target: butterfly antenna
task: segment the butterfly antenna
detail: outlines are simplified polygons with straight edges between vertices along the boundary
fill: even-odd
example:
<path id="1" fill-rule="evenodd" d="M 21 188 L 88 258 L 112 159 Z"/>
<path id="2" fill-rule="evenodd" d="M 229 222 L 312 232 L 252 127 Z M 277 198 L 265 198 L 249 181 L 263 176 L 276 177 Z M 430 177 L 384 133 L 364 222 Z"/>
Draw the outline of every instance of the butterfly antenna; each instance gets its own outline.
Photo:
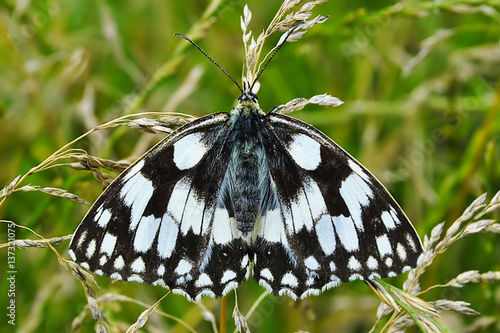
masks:
<path id="1" fill-rule="evenodd" d="M 259 71 L 250 87 L 249 91 L 252 91 L 254 86 L 256 83 L 258 79 L 264 70 L 268 65 L 277 53 L 285 43 L 292 33 L 300 27 L 304 23 L 300 23 L 288 30 L 281 43 L 278 45 L 273 53 L 264 65 L 260 71 Z"/>
<path id="2" fill-rule="evenodd" d="M 236 84 L 239 90 L 243 93 L 243 89 L 241 87 L 233 77 L 228 73 L 204 51 L 193 41 L 189 38 L 181 33 L 175 32 L 174 35 L 182 38 L 186 40 L 192 44 L 194 46 L 206 57 L 216 66 L 227 76 Z"/>

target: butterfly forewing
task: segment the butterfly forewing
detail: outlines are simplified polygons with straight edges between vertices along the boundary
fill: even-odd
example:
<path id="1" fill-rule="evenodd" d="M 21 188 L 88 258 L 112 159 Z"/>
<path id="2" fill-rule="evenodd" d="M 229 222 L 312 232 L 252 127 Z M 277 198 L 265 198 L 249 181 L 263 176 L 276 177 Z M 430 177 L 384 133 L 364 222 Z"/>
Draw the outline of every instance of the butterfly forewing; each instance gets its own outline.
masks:
<path id="1" fill-rule="evenodd" d="M 70 254 L 74 260 L 90 270 L 118 279 L 164 285 L 193 299 L 205 294 L 214 297 L 227 293 L 248 276 L 249 259 L 247 245 L 240 239 L 239 232 L 231 221 L 227 211 L 218 202 L 219 193 L 230 153 L 225 131 L 228 113 L 220 113 L 201 118 L 176 132 L 153 148 L 117 178 L 98 199 L 83 220 L 75 233 L 70 246 Z M 222 261 L 225 267 L 218 267 Z"/>
<path id="2" fill-rule="evenodd" d="M 350 280 L 392 276 L 403 272 L 416 265 L 422 249 L 417 234 L 401 209 L 381 184 L 363 167 L 335 143 L 316 129 L 302 122 L 284 115 L 268 114 L 268 126 L 266 148 L 273 185 L 279 200 L 279 208 L 264 213 L 254 249 L 255 253 L 254 276 L 260 284 L 278 294 L 287 294 L 294 298 L 317 294 L 324 290 Z"/>

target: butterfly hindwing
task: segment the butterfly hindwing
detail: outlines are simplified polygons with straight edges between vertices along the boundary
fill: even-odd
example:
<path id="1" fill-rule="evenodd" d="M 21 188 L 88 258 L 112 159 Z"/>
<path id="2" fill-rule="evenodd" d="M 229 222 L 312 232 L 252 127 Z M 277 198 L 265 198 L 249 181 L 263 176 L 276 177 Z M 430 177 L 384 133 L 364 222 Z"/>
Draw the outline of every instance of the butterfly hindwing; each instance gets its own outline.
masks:
<path id="1" fill-rule="evenodd" d="M 226 209 L 220 206 L 219 193 L 230 156 L 230 147 L 226 143 L 226 123 L 229 117 L 228 113 L 219 113 L 200 118 L 176 132 L 154 147 L 124 172 L 108 187 L 91 208 L 75 233 L 70 246 L 70 255 L 85 268 L 118 279 L 164 285 L 193 299 L 205 294 L 213 297 L 225 294 L 247 278 L 249 262 L 247 246 L 242 240 Z M 224 261 L 224 270 L 217 265 Z"/>
<path id="2" fill-rule="evenodd" d="M 416 265 L 421 251 L 420 241 L 415 231 L 403 212 L 387 191 L 369 172 L 329 138 L 311 126 L 287 116 L 276 114 L 268 114 L 268 125 L 266 150 L 273 187 L 279 202 L 278 208 L 268 211 L 261 220 L 256 243 L 253 247 L 255 255 L 254 275 L 258 282 L 277 294 L 288 294 L 294 298 L 317 294 L 324 290 L 350 280 L 392 276 L 403 272 Z"/>

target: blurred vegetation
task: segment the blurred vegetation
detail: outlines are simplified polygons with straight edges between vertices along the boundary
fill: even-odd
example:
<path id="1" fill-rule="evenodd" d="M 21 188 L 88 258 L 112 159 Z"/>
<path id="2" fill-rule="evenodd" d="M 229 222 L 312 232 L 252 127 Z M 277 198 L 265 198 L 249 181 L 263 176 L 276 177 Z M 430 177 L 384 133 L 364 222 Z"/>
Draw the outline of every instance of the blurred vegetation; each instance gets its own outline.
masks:
<path id="1" fill-rule="evenodd" d="M 477 196 L 487 191 L 490 198 L 500 189 L 500 1 L 379 1 L 332 1 L 315 8 L 314 15 L 331 15 L 326 23 L 313 27 L 299 42 L 286 44 L 262 76 L 259 102 L 264 111 L 297 97 L 308 97 L 326 92 L 346 102 L 335 110 L 313 106 L 292 115 L 319 128 L 357 158 L 386 185 L 423 236 L 441 221 L 453 222 Z M 240 25 L 244 1 L 86 1 L 54 0 L 24 1 L 6 0 L 0 3 L 0 188 L 9 184 L 16 176 L 24 174 L 68 142 L 97 125 L 126 114 L 143 111 L 174 111 L 199 116 L 218 111 L 229 111 L 238 96 L 238 90 L 223 74 L 185 41 L 172 35 L 178 31 L 195 39 L 203 49 L 239 81 L 244 56 Z M 16 249 L 16 329 L 20 332 L 70 332 L 72 322 L 87 305 L 82 287 L 48 249 Z M 379 301 L 362 282 L 353 282 L 296 303 L 285 297 L 267 297 L 249 321 L 251 331 L 268 331 L 365 332 L 373 325 Z M 0 206 L 0 218 L 21 224 L 48 238 L 72 234 L 89 206 L 38 192 L 16 192 Z M 500 271 L 500 244 L 497 234 L 477 234 L 456 243 L 429 268 L 422 282 L 423 287 L 445 283 L 464 271 L 476 269 L 481 272 Z M 101 158 L 133 160 L 163 136 L 121 128 L 96 132 L 74 146 Z M 428 297 L 468 301 L 490 323 L 475 331 L 495 332 L 500 330 L 500 289 L 499 283 L 468 285 L 463 288 L 435 289 Z M 90 172 L 58 167 L 29 176 L 22 185 L 62 188 L 91 203 L 103 189 Z M 113 281 L 98 276 L 99 294 L 117 293 L 151 305 L 165 293 L 165 288 Z M 177 295 L 169 295 L 158 309 L 181 319 L 200 332 L 211 331 L 211 324 L 204 320 L 202 309 Z M 99 306 L 112 324 L 109 332 L 124 332 L 145 308 L 134 303 L 113 301 Z M 279 2 L 256 0 L 247 3 L 253 13 L 251 27 L 256 35 L 265 28 L 279 7 Z M 263 291 L 252 278 L 238 289 L 239 310 L 245 313 Z M 171 319 L 152 314 L 143 332 L 186 332 L 185 328 Z M 477 325 L 477 318 L 448 314 L 439 321 L 460 333 Z M 2 268 L 0 286 L 0 330 L 11 329 L 5 316 L 8 284 Z M 205 299 L 203 304 L 217 315 L 221 301 Z M 94 331 L 95 322 L 87 314 L 80 331 Z M 17 239 L 37 239 L 31 232 L 17 228 Z M 54 247 L 67 258 L 68 240 Z M 0 244 L 7 240 L 6 224 L 0 224 Z M 5 248 L 0 250 L 0 268 L 7 261 Z M 228 315 L 228 329 L 234 329 L 233 319 Z M 227 308 L 232 309 L 234 298 L 230 294 Z M 402 278 L 390 280 L 397 286 Z"/>

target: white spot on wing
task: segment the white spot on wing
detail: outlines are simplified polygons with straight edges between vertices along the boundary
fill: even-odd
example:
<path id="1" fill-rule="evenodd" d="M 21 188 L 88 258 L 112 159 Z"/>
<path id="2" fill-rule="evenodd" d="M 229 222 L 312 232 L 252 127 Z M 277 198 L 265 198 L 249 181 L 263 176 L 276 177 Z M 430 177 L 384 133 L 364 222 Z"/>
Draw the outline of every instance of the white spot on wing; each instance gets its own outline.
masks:
<path id="1" fill-rule="evenodd" d="M 281 212 L 286 229 L 286 231 L 289 235 L 294 234 L 294 228 L 292 214 L 288 206 L 282 205 L 281 208 Z"/>
<path id="2" fill-rule="evenodd" d="M 351 256 L 348 262 L 348 268 L 355 271 L 359 271 L 361 269 L 361 265 L 359 261 L 353 256 Z"/>
<path id="3" fill-rule="evenodd" d="M 374 270 L 378 269 L 378 262 L 373 256 L 369 256 L 369 257 L 366 264 L 369 269 Z"/>
<path id="4" fill-rule="evenodd" d="M 248 266 L 249 260 L 248 255 L 246 255 L 242 258 L 241 263 L 241 268 L 244 268 Z"/>
<path id="5" fill-rule="evenodd" d="M 179 275 L 183 275 L 188 274 L 192 267 L 192 264 L 188 261 L 184 259 L 181 259 L 178 264 L 178 265 L 175 270 L 175 273 Z"/>
<path id="6" fill-rule="evenodd" d="M 200 301 L 202 297 L 202 296 L 206 296 L 212 298 L 216 298 L 216 297 L 215 293 L 209 290 L 204 290 L 200 292 L 195 298 L 196 301 Z"/>
<path id="7" fill-rule="evenodd" d="M 291 201 L 291 208 L 294 226 L 294 231 L 297 232 L 301 230 L 304 226 L 308 232 L 312 229 L 313 223 L 311 213 L 309 209 L 309 205 L 305 194 L 303 190 L 300 190 L 296 199 Z"/>
<path id="8" fill-rule="evenodd" d="M 91 258 L 93 255 L 96 249 L 96 243 L 95 239 L 93 239 L 89 242 L 86 253 L 87 258 Z"/>
<path id="9" fill-rule="evenodd" d="M 196 198 L 193 190 L 191 189 L 187 198 L 185 206 L 181 223 L 181 231 L 184 236 L 191 229 L 194 235 L 199 235 L 201 231 L 201 227 L 203 219 L 203 214 L 205 205 L 204 201 L 200 200 Z"/>
<path id="10" fill-rule="evenodd" d="M 225 208 L 216 208 L 214 218 L 212 229 L 212 234 L 213 240 L 215 244 L 225 244 L 229 242 L 233 239 L 231 223 L 228 212 Z"/>
<path id="11" fill-rule="evenodd" d="M 292 141 L 287 149 L 294 161 L 302 168 L 306 170 L 315 170 L 321 162 L 320 143 L 308 136 L 304 134 L 298 134 L 293 137 Z"/>
<path id="12" fill-rule="evenodd" d="M 391 245 L 387 236 L 388 235 L 383 235 L 376 237 L 376 241 L 378 250 L 381 258 L 382 257 L 383 257 L 392 253 L 392 250 Z"/>
<path id="13" fill-rule="evenodd" d="M 334 230 L 332 221 L 330 216 L 326 215 L 323 215 L 320 220 L 316 223 L 315 228 L 317 237 L 320 244 L 321 248 L 326 255 L 331 255 L 334 251 L 336 246 L 336 242 Z"/>
<path id="14" fill-rule="evenodd" d="M 364 277 L 362 275 L 358 274 L 352 274 L 351 276 L 350 274 L 349 281 L 360 280 L 364 280 Z"/>
<path id="15" fill-rule="evenodd" d="M 210 286 L 214 285 L 211 279 L 206 273 L 202 273 L 198 278 L 195 283 L 195 286 L 199 288 Z"/>
<path id="16" fill-rule="evenodd" d="M 137 282 L 142 283 L 144 282 L 142 278 L 137 275 L 132 275 L 127 278 L 127 281 L 133 281 Z"/>
<path id="17" fill-rule="evenodd" d="M 270 242 L 280 242 L 285 243 L 287 242 L 284 227 L 284 223 L 282 219 L 281 214 L 279 208 L 274 210 L 266 212 L 266 215 L 261 218 L 262 229 L 261 236 L 265 239 Z"/>
<path id="18" fill-rule="evenodd" d="M 348 208 L 352 218 L 357 228 L 361 231 L 365 230 L 364 229 L 362 218 L 362 208 L 368 205 L 373 194 L 372 190 L 368 185 L 359 175 L 355 173 L 351 173 L 342 183 L 339 191 Z"/>
<path id="19" fill-rule="evenodd" d="M 138 257 L 132 262 L 131 266 L 131 270 L 136 273 L 144 273 L 145 269 L 145 264 L 142 258 L 143 257 Z"/>
<path id="20" fill-rule="evenodd" d="M 265 268 L 260 271 L 260 276 L 271 282 L 274 281 L 274 277 L 271 272 L 268 268 Z"/>
<path id="21" fill-rule="evenodd" d="M 125 205 L 131 207 L 131 212 L 129 230 L 134 231 L 143 215 L 144 211 L 152 196 L 154 191 L 153 183 L 142 175 L 141 173 L 138 173 L 131 177 L 128 181 L 124 183 L 123 187 L 120 192 L 120 196 L 121 196 Z"/>
<path id="22" fill-rule="evenodd" d="M 235 272 L 231 270 L 226 270 L 223 275 L 221 279 L 221 284 L 225 284 L 229 281 L 235 279 L 237 276 Z"/>
<path id="23" fill-rule="evenodd" d="M 412 237 L 409 233 L 406 233 L 405 237 L 408 245 L 410 245 L 411 249 L 414 251 L 416 251 L 416 246 L 414 241 Z"/>
<path id="24" fill-rule="evenodd" d="M 100 217 L 102 213 L 104 208 L 104 204 L 102 202 L 101 204 L 95 211 L 95 220 L 98 220 L 98 217 Z"/>
<path id="25" fill-rule="evenodd" d="M 158 285 L 168 288 L 165 283 L 162 279 L 159 279 L 155 281 L 151 284 L 155 286 Z"/>
<path id="26" fill-rule="evenodd" d="M 345 249 L 349 251 L 353 251 L 358 250 L 359 246 L 359 241 L 356 229 L 352 220 L 351 217 L 347 217 L 340 215 L 332 218 L 334 224 L 335 230 L 341 242 Z"/>
<path id="27" fill-rule="evenodd" d="M 334 262 L 332 260 L 329 265 L 330 267 L 331 272 L 334 272 L 336 270 L 336 266 Z"/>
<path id="28" fill-rule="evenodd" d="M 115 260 L 113 264 L 113 267 L 117 270 L 122 270 L 125 264 L 122 256 L 120 254 Z"/>
<path id="29" fill-rule="evenodd" d="M 394 222 L 393 216 L 388 211 L 384 211 L 381 215 L 382 222 L 384 223 L 385 227 L 389 230 L 394 229 L 396 226 Z"/>
<path id="30" fill-rule="evenodd" d="M 144 165 L 145 161 L 142 159 L 141 158 L 135 165 L 129 169 L 123 179 L 123 182 L 125 182 L 135 175 L 141 170 Z"/>
<path id="31" fill-rule="evenodd" d="M 111 218 L 112 214 L 111 214 L 110 210 L 106 209 L 107 210 L 103 210 L 103 211 L 99 217 L 99 218 L 97 221 L 97 223 L 100 227 L 105 228 L 109 222 Z"/>
<path id="32" fill-rule="evenodd" d="M 158 239 L 158 253 L 161 258 L 169 258 L 172 254 L 173 250 L 175 246 L 179 228 L 173 219 L 166 213 L 163 217 L 161 222 L 159 234 Z"/>
<path id="33" fill-rule="evenodd" d="M 396 248 L 397 253 L 399 257 L 402 261 L 406 260 L 407 255 L 404 246 L 400 243 L 399 242 Z"/>
<path id="34" fill-rule="evenodd" d="M 323 194 L 322 194 L 320 189 L 316 182 L 309 177 L 307 177 L 303 180 L 304 184 L 305 194 L 307 198 L 311 216 L 312 216 L 313 220 L 317 220 L 319 218 L 327 212 L 326 204 L 324 200 Z"/>
<path id="35" fill-rule="evenodd" d="M 174 148 L 173 160 L 179 170 L 185 170 L 189 169 L 193 167 L 202 159 L 206 152 L 207 148 L 201 141 L 202 137 L 203 137 L 202 133 L 194 133 L 185 136 L 173 144 Z"/>
<path id="36" fill-rule="evenodd" d="M 371 177 L 363 170 L 361 166 L 359 166 L 356 162 L 352 160 L 348 160 L 348 163 L 352 170 L 367 182 L 371 181 Z"/>
<path id="37" fill-rule="evenodd" d="M 102 255 L 99 260 L 99 265 L 101 266 L 105 265 L 108 260 L 106 255 Z"/>
<path id="38" fill-rule="evenodd" d="M 289 287 L 296 288 L 298 285 L 298 280 L 296 276 L 289 272 L 282 277 L 281 284 L 284 285 L 291 286 Z"/>
<path id="39" fill-rule="evenodd" d="M 191 297 L 183 290 L 175 288 L 175 289 L 170 290 L 175 294 L 177 294 L 182 296 L 189 300 L 191 300 Z"/>
<path id="40" fill-rule="evenodd" d="M 148 251 L 151 247 L 155 237 L 158 232 L 159 227 L 161 219 L 159 218 L 155 218 L 153 214 L 148 216 L 143 216 L 141 219 L 136 232 L 133 245 L 135 250 L 142 253 Z"/>
<path id="41" fill-rule="evenodd" d="M 390 212 L 391 215 L 395 223 L 396 224 L 400 224 L 401 221 L 399 219 L 397 215 L 397 213 L 393 207 L 391 207 Z"/>
<path id="42" fill-rule="evenodd" d="M 87 235 L 87 231 L 86 230 L 82 232 L 79 239 L 78 238 L 77 246 L 79 249 L 85 240 Z"/>
<path id="43" fill-rule="evenodd" d="M 76 257 L 74 251 L 70 249 L 69 251 L 68 249 L 68 253 L 74 262 L 76 259 Z"/>
<path id="44" fill-rule="evenodd" d="M 305 266 L 309 269 L 312 270 L 316 270 L 320 268 L 320 266 L 318 262 L 313 256 L 309 256 L 304 262 Z"/>
<path id="45" fill-rule="evenodd" d="M 312 276 L 309 276 L 307 279 L 305 284 L 308 286 L 310 286 L 314 284 L 315 280 L 316 279 Z M 319 290 L 317 290 L 315 291 L 319 292 Z M 302 299 L 303 294 L 301 297 Z M 307 292 L 306 290 L 305 294 Z"/>
<path id="46" fill-rule="evenodd" d="M 385 263 L 387 267 L 391 267 L 393 262 L 391 257 L 387 257 L 385 260 Z"/>
<path id="47" fill-rule="evenodd" d="M 180 222 L 182 218 L 183 213 L 189 193 L 190 187 L 190 183 L 188 177 L 184 177 L 178 181 L 175 185 L 171 193 L 167 207 L 167 211 L 176 221 Z"/>
<path id="48" fill-rule="evenodd" d="M 105 253 L 109 255 L 111 255 L 114 249 L 116 243 L 117 237 L 113 235 L 111 235 L 108 231 L 105 235 L 101 244 L 101 248 L 100 251 L 101 253 Z"/>
<path id="49" fill-rule="evenodd" d="M 238 287 L 238 283 L 235 281 L 231 281 L 233 282 L 229 282 L 223 290 L 222 293 L 222 295 L 226 295 L 232 290 L 237 288 Z"/>
<path id="50" fill-rule="evenodd" d="M 264 279 L 260 279 L 258 282 L 260 286 L 264 287 L 266 290 L 270 291 L 274 290 L 273 289 L 269 283 L 265 280 Z"/>
<path id="51" fill-rule="evenodd" d="M 213 219 L 215 213 L 215 209 L 207 207 L 208 208 L 203 211 L 203 218 L 201 228 L 201 233 L 203 236 L 207 235 L 208 232 L 211 231 L 211 227 Z"/>

